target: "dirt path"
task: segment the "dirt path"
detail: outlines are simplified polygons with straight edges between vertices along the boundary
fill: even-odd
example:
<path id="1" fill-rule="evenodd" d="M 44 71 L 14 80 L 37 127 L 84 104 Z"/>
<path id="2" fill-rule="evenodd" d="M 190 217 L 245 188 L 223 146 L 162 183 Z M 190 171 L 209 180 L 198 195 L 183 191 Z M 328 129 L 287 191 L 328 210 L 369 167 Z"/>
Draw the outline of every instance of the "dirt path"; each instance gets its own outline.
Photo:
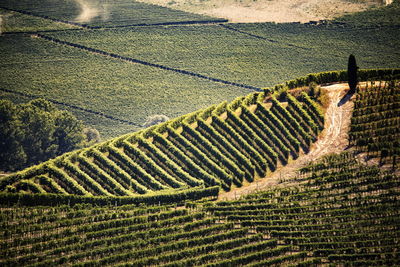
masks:
<path id="1" fill-rule="evenodd" d="M 298 159 L 290 162 L 285 166 L 283 166 L 263 179 L 260 179 L 247 186 L 236 188 L 228 192 L 220 194 L 219 200 L 231 200 L 239 198 L 242 195 L 244 195 L 275 186 L 286 186 L 289 184 L 281 181 L 295 177 L 297 170 L 312 161 L 329 153 L 337 153 L 343 151 L 346 147 L 348 143 L 348 132 L 350 124 L 351 115 L 353 108 L 353 102 L 349 101 L 348 97 L 344 98 L 345 93 L 348 88 L 348 84 L 336 84 L 328 86 L 322 88 L 328 91 L 330 102 L 325 115 L 325 125 L 324 129 L 316 143 L 312 145 L 309 153 L 300 155 Z"/>

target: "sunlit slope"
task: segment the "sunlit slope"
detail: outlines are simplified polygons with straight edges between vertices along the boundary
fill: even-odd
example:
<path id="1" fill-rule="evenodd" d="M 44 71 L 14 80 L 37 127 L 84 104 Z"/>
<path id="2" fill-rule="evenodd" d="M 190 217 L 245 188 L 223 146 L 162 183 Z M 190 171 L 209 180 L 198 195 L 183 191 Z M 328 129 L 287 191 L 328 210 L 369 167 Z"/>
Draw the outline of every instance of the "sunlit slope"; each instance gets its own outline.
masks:
<path id="1" fill-rule="evenodd" d="M 282 265 L 313 266 L 320 264 L 372 266 L 399 266 L 400 226 L 399 177 L 381 172 L 378 168 L 361 165 L 356 162 L 352 153 L 325 158 L 299 171 L 299 176 L 291 182 L 301 183 L 295 187 L 284 187 L 258 193 L 236 201 L 191 203 L 178 209 L 173 205 L 137 207 L 131 205 L 117 207 L 113 205 L 103 207 L 84 205 L 50 207 L 42 206 L 28 208 L 15 206 L 0 208 L 1 224 L 1 266 L 44 266 L 55 265 L 98 266 L 122 266 L 126 265 L 145 266 L 240 266 L 266 266 L 274 264 Z"/>
<path id="2" fill-rule="evenodd" d="M 69 153 L 58 158 L 7 177 L 0 181 L 2 191 L 13 192 L 47 193 L 70 194 L 93 196 L 129 196 L 182 188 L 201 186 L 209 187 L 217 185 L 228 191 L 233 185 L 240 186 L 246 181 L 251 182 L 256 177 L 264 177 L 267 172 L 275 170 L 278 164 L 285 164 L 289 157 L 297 158 L 301 151 L 306 151 L 317 138 L 318 133 L 323 127 L 323 116 L 317 104 L 305 94 L 296 98 L 289 95 L 282 104 L 273 96 L 262 93 L 254 93 L 245 97 L 241 97 L 229 104 L 225 102 L 217 106 L 213 106 L 137 133 L 129 134 L 89 148 Z"/>

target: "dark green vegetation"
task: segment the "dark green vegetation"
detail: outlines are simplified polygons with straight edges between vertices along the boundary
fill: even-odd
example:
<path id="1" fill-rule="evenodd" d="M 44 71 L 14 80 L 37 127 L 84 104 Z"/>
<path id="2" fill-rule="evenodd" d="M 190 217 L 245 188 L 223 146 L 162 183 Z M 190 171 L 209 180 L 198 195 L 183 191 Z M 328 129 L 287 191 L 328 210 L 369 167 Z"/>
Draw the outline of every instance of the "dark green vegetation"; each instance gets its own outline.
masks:
<path id="1" fill-rule="evenodd" d="M 28 104 L 15 105 L 10 101 L 0 99 L 0 170 L 5 171 L 15 171 L 44 161 L 69 151 L 91 145 L 99 141 L 99 136 L 85 136 L 84 131 L 84 125 L 73 116 L 70 112 L 58 110 L 56 107 L 47 101 L 41 99 L 31 100 Z M 86 133 L 93 132 L 93 130 L 86 130 Z"/>
<path id="2" fill-rule="evenodd" d="M 285 164 L 290 156 L 297 158 L 301 149 L 306 152 L 323 127 L 323 117 L 317 104 L 306 95 L 299 96 L 299 100 L 290 95 L 286 96 L 288 102 L 284 103 L 285 107 L 273 96 L 262 93 L 254 93 L 245 97 L 241 97 L 229 104 L 225 102 L 150 128 L 140 132 L 126 135 L 92 147 L 66 154 L 58 158 L 7 177 L 0 181 L 0 189 L 10 192 L 48 193 L 71 194 L 93 196 L 129 196 L 179 188 L 194 187 L 204 185 L 208 187 L 218 185 L 228 192 L 232 185 L 241 186 L 244 180 L 251 182 L 256 176 L 264 177 L 267 171 L 274 171 L 279 163 Z"/>
<path id="3" fill-rule="evenodd" d="M 379 10 L 379 12 L 388 12 L 388 16 L 375 17 L 373 26 L 357 25 L 357 17 L 346 17 L 346 25 L 334 24 L 314 26 L 299 24 L 274 24 L 270 23 L 156 26 L 87 30 L 70 30 L 41 33 L 75 45 L 67 46 L 24 35 L 3 35 L 0 39 L 0 51 L 2 58 L 0 65 L 0 88 L 27 94 L 31 97 L 43 97 L 74 106 L 69 108 L 80 118 L 100 131 L 102 136 L 107 139 L 125 133 L 139 130 L 149 116 L 162 115 L 175 118 L 184 114 L 249 93 L 249 89 L 231 84 L 236 83 L 257 88 L 269 86 L 306 74 L 323 70 L 343 69 L 349 54 L 353 53 L 359 60 L 358 64 L 363 68 L 399 66 L 399 29 L 397 20 L 400 8 L 397 3 Z M 71 1 L 64 3 L 76 7 L 62 10 L 59 0 L 57 8 L 48 1 L 33 4 L 27 1 L 2 1 L 4 6 L 14 2 L 19 8 L 61 19 L 75 18 L 78 5 Z M 145 16 L 152 17 L 147 21 L 151 24 L 159 22 L 193 20 L 195 15 L 128 1 L 135 5 L 143 5 L 144 9 L 130 9 L 143 15 L 134 18 L 146 23 Z M 127 25 L 127 21 L 112 16 L 104 23 L 100 14 L 92 19 L 93 25 Z M 142 61 L 142 63 L 134 63 L 118 58 L 110 57 L 80 49 L 78 45 Z M 14 93 L 1 91 L 0 97 L 22 102 L 29 100 Z M 111 5 L 112 14 L 122 14 L 123 2 L 118 1 Z M 210 78 L 226 81 L 230 84 L 219 83 Z M 204 76 L 189 76 L 187 72 Z M 174 12 L 181 14 L 177 17 Z"/>
<path id="4" fill-rule="evenodd" d="M 76 266 L 125 266 L 125 264 L 137 266 L 243 266 L 267 266 L 272 264 L 306 266 L 318 264 L 352 264 L 362 266 L 380 266 L 399 265 L 400 225 L 399 178 L 391 174 L 383 173 L 377 168 L 357 164 L 352 154 L 344 154 L 324 158 L 300 170 L 298 177 L 293 180 L 299 186 L 282 188 L 258 193 L 237 201 L 219 202 L 192 202 L 178 209 L 171 205 L 141 207 L 129 206 L 98 206 L 84 205 L 49 207 L 1 207 L 1 266 L 47 266 L 57 264 L 66 264 Z"/>
<path id="5" fill-rule="evenodd" d="M 376 157 L 380 158 L 380 163 L 391 164 L 395 169 L 400 152 L 400 83 L 397 79 L 393 81 L 387 81 L 368 83 L 365 88 L 358 89 L 352 120 L 350 135 L 351 144 L 356 145 L 358 150 L 362 152 L 367 152 L 368 157 Z"/>
<path id="6" fill-rule="evenodd" d="M 358 78 L 357 73 L 358 69 L 354 55 L 350 55 L 349 57 L 348 64 L 348 82 L 350 89 L 349 93 L 353 94 L 356 92 L 356 88 L 358 83 Z"/>

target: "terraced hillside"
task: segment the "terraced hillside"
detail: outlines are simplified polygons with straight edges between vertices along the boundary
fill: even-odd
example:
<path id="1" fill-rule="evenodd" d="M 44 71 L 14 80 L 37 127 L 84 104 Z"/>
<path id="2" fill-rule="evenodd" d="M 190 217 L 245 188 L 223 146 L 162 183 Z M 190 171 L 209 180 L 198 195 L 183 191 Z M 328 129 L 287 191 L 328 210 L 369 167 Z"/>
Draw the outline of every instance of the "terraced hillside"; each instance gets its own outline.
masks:
<path id="1" fill-rule="evenodd" d="M 16 192 L 68 194 L 91 196 L 132 196 L 181 188 L 221 186 L 227 192 L 233 186 L 241 186 L 244 181 L 251 182 L 257 177 L 264 177 L 267 173 L 275 170 L 278 164 L 286 164 L 290 158 L 297 158 L 301 151 L 307 151 L 323 127 L 323 116 L 319 106 L 305 92 L 297 99 L 289 94 L 285 94 L 286 98 L 284 102 L 277 101 L 277 94 L 254 93 L 229 103 L 224 102 L 145 130 L 137 133 L 129 134 L 89 148 L 66 154 L 58 158 L 7 177 L 0 180 L 1 191 Z"/>
<path id="2" fill-rule="evenodd" d="M 264 191 L 236 201 L 214 202 L 190 202 L 178 209 L 172 205 L 137 207 L 131 205 L 119 206 L 66 205 L 54 207 L 39 206 L 30 208 L 15 206 L 2 206 L 0 210 L 1 221 L 0 262 L 1 266 L 45 266 L 59 264 L 77 266 L 217 266 L 266 266 L 273 265 L 314 266 L 318 264 L 373 266 L 388 266 L 399 265 L 400 228 L 399 195 L 400 182 L 399 177 L 381 171 L 376 167 L 368 167 L 357 163 L 352 152 L 327 157 L 300 170 L 295 180 L 299 186 Z"/>
<path id="3" fill-rule="evenodd" d="M 400 156 L 400 90 L 400 82 L 396 81 L 384 82 L 386 81 L 368 83 L 363 88 L 358 90 L 353 114 L 350 134 L 351 144 L 356 145 L 359 151 L 367 153 L 368 157 L 375 158 L 380 158 L 380 164 L 390 164 L 395 168 Z"/>

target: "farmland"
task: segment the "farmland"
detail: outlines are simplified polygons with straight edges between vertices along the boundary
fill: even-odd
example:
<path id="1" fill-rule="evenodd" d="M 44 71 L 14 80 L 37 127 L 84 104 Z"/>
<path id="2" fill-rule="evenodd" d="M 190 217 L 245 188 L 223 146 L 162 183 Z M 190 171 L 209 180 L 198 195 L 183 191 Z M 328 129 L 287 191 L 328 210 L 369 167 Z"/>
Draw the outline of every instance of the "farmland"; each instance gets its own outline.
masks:
<path id="1" fill-rule="evenodd" d="M 164 114 L 172 118 L 207 106 L 211 103 L 216 103 L 235 98 L 237 93 L 246 94 L 250 90 L 242 89 L 235 89 L 231 86 L 215 84 L 192 77 L 188 77 L 171 72 L 162 71 L 151 67 L 114 60 L 86 53 L 78 49 L 54 45 L 46 41 L 23 36 L 2 36 L 1 41 L 1 53 L 4 57 L 1 65 L 1 88 L 7 89 L 53 100 L 107 114 L 114 117 L 134 122 L 136 126 L 113 121 L 97 115 L 74 109 L 70 110 L 75 113 L 88 124 L 93 124 L 101 133 L 104 138 L 138 130 L 145 121 L 147 116 L 155 114 Z M 27 101 L 19 95 L 1 92 L 2 97 L 14 100 Z M 192 91 L 191 88 L 200 88 Z M 188 98 L 182 99 L 182 95 Z"/>
<path id="2" fill-rule="evenodd" d="M 103 141 L 65 154 L 0 178 L 0 266 L 271 266 L 399 266 L 400 230 L 400 185 L 398 165 L 400 62 L 399 41 L 399 0 L 386 7 L 346 16 L 327 22 L 277 24 L 273 23 L 234 24 L 218 19 L 127 0 L 107 1 L 74 1 L 70 0 L 20 1 L 0 0 L 2 31 L 0 38 L 0 98 L 22 103 L 40 97 L 71 111 L 80 119 L 101 132 Z M 344 70 L 350 53 L 357 57 L 359 86 L 354 94 L 347 88 L 348 72 Z M 142 127 L 148 117 L 155 114 L 168 116 L 171 120 L 146 128 Z M 290 176 L 281 171 L 292 167 Z"/>
<path id="3" fill-rule="evenodd" d="M 367 152 L 369 157 L 376 158 L 380 158 L 380 164 L 385 163 L 390 163 L 395 166 L 400 147 L 399 143 L 400 137 L 400 131 L 398 127 L 399 123 L 400 107 L 398 106 L 400 97 L 399 86 L 393 82 L 389 83 L 380 83 L 378 84 L 373 83 L 367 84 L 367 88 L 363 90 L 359 90 L 352 119 L 350 134 L 353 145 L 357 146 L 359 151 Z"/>
<path id="4" fill-rule="evenodd" d="M 300 184 L 295 187 L 264 191 L 236 201 L 220 202 L 190 202 L 180 210 L 171 205 L 136 207 L 131 205 L 115 206 L 93 206 L 89 204 L 80 204 L 72 207 L 67 205 L 52 207 L 2 207 L 0 211 L 3 233 L 1 239 L 2 266 L 31 265 L 38 266 L 68 264 L 76 266 L 134 265 L 147 266 L 153 265 L 178 266 L 220 266 L 233 265 L 264 266 L 275 264 L 310 266 L 317 264 L 345 264 L 350 262 L 361 265 L 380 265 L 387 266 L 399 264 L 399 182 L 398 177 L 382 172 L 376 167 L 366 167 L 355 162 L 352 154 L 346 153 L 340 155 L 330 156 L 303 168 L 295 179 Z"/>
<path id="5" fill-rule="evenodd" d="M 278 161 L 285 165 L 290 158 L 298 158 L 300 150 L 307 151 L 323 126 L 323 116 L 320 107 L 308 97 L 298 99 L 287 95 L 289 104 L 286 108 L 274 97 L 269 100 L 273 107 L 267 108 L 265 93 L 253 93 L 244 98 L 240 98 L 228 104 L 224 102 L 220 105 L 207 108 L 134 134 L 120 137 L 91 148 L 76 151 L 15 175 L 9 176 L 1 181 L 0 189 L 12 192 L 51 193 L 93 196 L 131 196 L 179 188 L 202 186 L 219 186 L 227 192 L 233 185 L 241 186 L 244 181 L 252 182 L 255 177 L 264 177 L 267 173 L 276 169 Z M 269 131 L 262 130 L 271 127 Z"/>
<path id="6" fill-rule="evenodd" d="M 382 9 L 390 15 L 375 17 L 366 12 L 362 20 L 371 21 L 372 26 L 357 25 L 357 17 L 344 17 L 345 27 L 336 24 L 313 26 L 301 24 L 279 24 L 267 23 L 245 24 L 181 25 L 113 28 L 92 30 L 70 30 L 41 33 L 51 38 L 137 60 L 147 64 L 130 64 L 125 61 L 57 43 L 53 43 L 26 35 L 7 34 L 0 37 L 0 47 L 2 56 L 0 84 L 1 88 L 26 94 L 32 97 L 45 96 L 49 99 L 78 107 L 70 108 L 78 117 L 99 130 L 104 140 L 135 130 L 139 130 L 149 115 L 161 114 L 174 118 L 225 100 L 229 101 L 252 91 L 245 88 L 231 85 L 237 83 L 256 88 L 267 87 L 309 73 L 343 68 L 348 54 L 355 53 L 362 68 L 397 67 L 400 59 L 397 21 L 398 4 Z M 52 9 L 42 6 L 40 11 L 31 7 L 30 11 L 61 19 L 71 19 L 75 13 L 70 9 L 65 16 Z M 160 11 L 151 12 L 152 6 L 146 6 L 150 12 L 141 12 L 153 16 L 150 24 L 168 22 L 167 17 L 177 22 L 181 21 L 173 15 L 160 16 Z M 2 90 L 1 97 L 18 101 L 26 101 L 29 99 Z M 99 112 L 120 120 L 112 120 L 81 109 Z M 92 25 L 101 25 L 101 17 L 95 17 Z M 125 25 L 118 20 L 109 19 L 114 26 Z M 183 71 L 205 76 L 207 79 L 181 73 Z M 193 20 L 192 14 L 180 12 L 187 15 L 187 21 Z M 27 5 L 27 0 L 18 4 L 20 9 Z M 53 23 L 58 26 L 73 27 L 69 24 Z M 216 82 L 208 78 L 226 81 L 231 84 Z M 5 1 L 0 6 L 9 6 L 11 2 Z M 123 7 L 115 5 L 115 13 Z M 178 71 L 169 71 L 164 68 L 171 68 Z M 170 9 L 162 8 L 164 13 Z M 128 124 L 120 121 L 133 122 Z M 49 29 L 43 26 L 44 31 Z M 31 16 L 38 19 L 44 18 Z"/>
<path id="7" fill-rule="evenodd" d="M 125 0 L 113 1 L 112 5 L 107 1 L 94 1 L 64 0 L 58 1 L 54 0 L 36 1 L 25 0 L 16 2 L 11 0 L 2 0 L 0 6 L 4 9 L 22 12 L 30 15 L 44 18 L 69 24 L 74 24 L 81 27 L 112 27 L 148 24 L 156 24 L 174 22 L 215 21 L 222 21 L 218 19 L 209 17 L 165 8 L 154 5 Z"/>

